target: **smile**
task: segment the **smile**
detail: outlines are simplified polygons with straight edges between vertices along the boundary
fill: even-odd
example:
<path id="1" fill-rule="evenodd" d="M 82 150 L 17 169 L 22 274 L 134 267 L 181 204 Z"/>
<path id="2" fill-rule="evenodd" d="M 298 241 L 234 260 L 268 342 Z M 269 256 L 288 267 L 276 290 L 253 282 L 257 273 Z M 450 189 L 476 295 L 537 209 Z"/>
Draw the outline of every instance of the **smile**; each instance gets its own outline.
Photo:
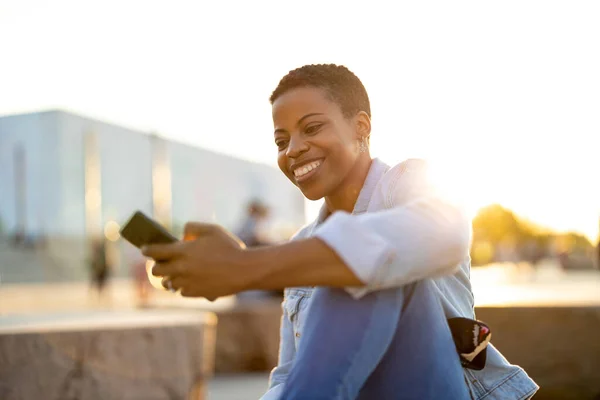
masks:
<path id="1" fill-rule="evenodd" d="M 294 169 L 293 172 L 295 178 L 297 182 L 301 182 L 305 181 L 314 175 L 318 170 L 322 163 L 321 159 L 299 167 Z"/>

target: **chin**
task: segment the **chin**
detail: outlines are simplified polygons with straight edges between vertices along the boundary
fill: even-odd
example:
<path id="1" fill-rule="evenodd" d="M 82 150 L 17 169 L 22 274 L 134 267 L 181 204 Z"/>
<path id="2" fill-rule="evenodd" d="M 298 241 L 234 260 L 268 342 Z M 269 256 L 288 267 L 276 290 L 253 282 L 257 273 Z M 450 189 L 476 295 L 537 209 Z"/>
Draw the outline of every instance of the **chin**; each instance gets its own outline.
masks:
<path id="1" fill-rule="evenodd" d="M 305 197 L 309 200 L 314 201 L 319 200 L 325 197 L 326 193 L 325 189 L 320 185 L 312 185 L 305 187 L 298 185 L 299 188 Z"/>
<path id="2" fill-rule="evenodd" d="M 315 193 L 308 191 L 309 192 L 302 191 L 303 195 L 309 200 L 314 201 L 316 201 L 321 199 L 326 196 L 320 193 Z"/>

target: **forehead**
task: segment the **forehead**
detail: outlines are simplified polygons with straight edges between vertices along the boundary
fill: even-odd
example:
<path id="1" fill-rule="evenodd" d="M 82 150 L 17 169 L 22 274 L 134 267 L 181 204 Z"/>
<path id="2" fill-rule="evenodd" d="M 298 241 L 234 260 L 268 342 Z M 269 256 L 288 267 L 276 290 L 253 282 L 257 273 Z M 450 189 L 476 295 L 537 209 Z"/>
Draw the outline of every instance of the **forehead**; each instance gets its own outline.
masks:
<path id="1" fill-rule="evenodd" d="M 313 87 L 303 87 L 290 90 L 282 95 L 273 103 L 272 110 L 272 114 L 275 125 L 288 123 L 290 122 L 294 123 L 305 115 L 313 113 L 332 114 L 341 113 L 340 107 L 329 97 L 324 89 Z"/>

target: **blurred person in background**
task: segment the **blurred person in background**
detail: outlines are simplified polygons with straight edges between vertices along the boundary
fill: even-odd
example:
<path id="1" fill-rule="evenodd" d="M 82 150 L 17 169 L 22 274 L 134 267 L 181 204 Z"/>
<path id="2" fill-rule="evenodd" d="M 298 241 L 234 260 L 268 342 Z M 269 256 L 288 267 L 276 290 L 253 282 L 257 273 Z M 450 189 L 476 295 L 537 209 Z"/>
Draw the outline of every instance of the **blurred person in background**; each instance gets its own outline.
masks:
<path id="1" fill-rule="evenodd" d="M 245 244 L 249 248 L 269 244 L 269 243 L 264 234 L 263 226 L 269 214 L 268 207 L 258 200 L 254 200 L 249 203 L 247 210 L 247 214 L 240 228 L 237 233 L 237 235 Z"/>
<path id="2" fill-rule="evenodd" d="M 259 200 L 252 200 L 247 207 L 247 214 L 240 228 L 237 233 L 238 238 L 249 248 L 264 246 L 271 244 L 265 229 L 265 225 L 269 215 L 269 208 Z M 284 294 L 282 290 L 273 290 L 269 291 L 257 290 L 243 291 L 237 295 L 237 299 L 242 300 L 255 300 L 273 297 L 280 297 Z"/>
<path id="3" fill-rule="evenodd" d="M 96 238 L 92 241 L 91 248 L 91 254 L 89 259 L 90 271 L 90 287 L 93 292 L 96 292 L 98 299 L 103 300 L 105 296 L 106 289 L 112 268 L 107 251 L 106 239 L 101 238 Z"/>
<path id="4" fill-rule="evenodd" d="M 318 218 L 304 228 L 288 243 L 245 249 L 238 239 L 220 226 L 197 223 L 186 224 L 185 234 L 195 240 L 166 245 L 147 246 L 142 253 L 158 261 L 152 273 L 163 278 L 163 285 L 181 291 L 182 296 L 200 296 L 212 299 L 244 290 L 286 288 L 281 326 L 279 363 L 272 373 L 268 391 L 262 399 L 495 399 L 527 399 L 539 388 L 521 368 L 510 364 L 492 345 L 488 346 L 482 370 L 468 366 L 468 354 L 457 355 L 457 343 L 450 330 L 448 321 L 459 316 L 469 321 L 475 318 L 469 275 L 470 221 L 460 209 L 439 196 L 428 177 L 426 162 L 410 159 L 392 167 L 370 156 L 371 113 L 368 95 L 360 80 L 345 67 L 334 65 L 308 65 L 287 73 L 270 97 L 279 168 L 310 200 L 326 199 Z M 484 346 L 476 329 L 471 357 Z"/>

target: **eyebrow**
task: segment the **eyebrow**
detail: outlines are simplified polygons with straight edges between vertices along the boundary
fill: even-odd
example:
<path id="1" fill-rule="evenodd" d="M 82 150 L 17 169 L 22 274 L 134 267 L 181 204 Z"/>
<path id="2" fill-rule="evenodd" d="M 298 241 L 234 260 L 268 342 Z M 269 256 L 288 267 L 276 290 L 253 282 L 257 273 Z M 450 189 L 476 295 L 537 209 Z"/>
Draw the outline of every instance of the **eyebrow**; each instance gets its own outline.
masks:
<path id="1" fill-rule="evenodd" d="M 322 113 L 310 113 L 305 115 L 298 120 L 297 125 L 299 125 L 303 122 L 302 121 L 310 117 L 321 115 L 325 115 Z M 281 128 L 274 130 L 274 133 L 283 132 L 287 131 L 286 130 Z"/>

